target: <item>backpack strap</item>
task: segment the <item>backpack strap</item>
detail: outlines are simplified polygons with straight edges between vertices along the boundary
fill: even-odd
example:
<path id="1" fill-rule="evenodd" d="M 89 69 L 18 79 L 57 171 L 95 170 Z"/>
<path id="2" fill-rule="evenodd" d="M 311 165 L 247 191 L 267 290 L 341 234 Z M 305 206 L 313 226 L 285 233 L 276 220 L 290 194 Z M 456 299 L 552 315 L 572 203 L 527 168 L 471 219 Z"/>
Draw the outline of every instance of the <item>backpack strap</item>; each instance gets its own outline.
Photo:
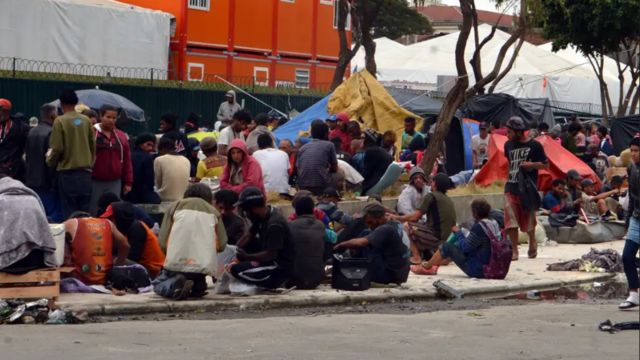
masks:
<path id="1" fill-rule="evenodd" d="M 496 242 L 500 241 L 489 228 L 484 221 L 485 220 L 482 220 L 477 223 L 481 226 L 481 227 L 485 233 L 489 238 L 491 242 Z"/>

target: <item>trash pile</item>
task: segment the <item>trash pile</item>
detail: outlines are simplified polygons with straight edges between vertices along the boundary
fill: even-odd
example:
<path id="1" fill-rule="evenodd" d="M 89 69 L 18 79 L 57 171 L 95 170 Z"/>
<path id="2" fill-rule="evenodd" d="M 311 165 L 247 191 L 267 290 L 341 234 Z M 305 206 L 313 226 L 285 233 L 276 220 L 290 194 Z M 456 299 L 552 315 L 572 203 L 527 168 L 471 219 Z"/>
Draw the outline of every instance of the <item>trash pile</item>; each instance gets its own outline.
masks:
<path id="1" fill-rule="evenodd" d="M 623 272 L 623 266 L 620 254 L 616 250 L 610 249 L 596 250 L 598 249 L 591 248 L 590 252 L 584 255 L 579 259 L 549 264 L 546 271 L 573 271 L 596 272 Z"/>
<path id="2" fill-rule="evenodd" d="M 88 314 L 85 312 L 66 311 L 61 309 L 50 310 L 49 306 L 49 300 L 44 298 L 36 301 L 27 302 L 17 299 L 0 299 L 0 324 L 79 324 L 88 321 Z"/>

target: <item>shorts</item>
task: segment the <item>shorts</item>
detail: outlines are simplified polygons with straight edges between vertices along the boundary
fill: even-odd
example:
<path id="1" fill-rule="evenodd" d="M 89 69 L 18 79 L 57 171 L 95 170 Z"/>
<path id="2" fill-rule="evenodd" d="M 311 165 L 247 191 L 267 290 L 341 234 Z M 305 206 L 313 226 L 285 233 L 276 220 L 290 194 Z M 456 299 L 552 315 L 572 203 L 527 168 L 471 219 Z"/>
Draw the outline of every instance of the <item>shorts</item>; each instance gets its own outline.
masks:
<path id="1" fill-rule="evenodd" d="M 505 193 L 505 200 L 504 217 L 505 229 L 511 229 L 518 228 L 523 232 L 527 233 L 534 230 L 536 225 L 536 211 L 528 211 L 522 208 L 520 204 L 520 198 L 518 195 L 510 193 Z"/>

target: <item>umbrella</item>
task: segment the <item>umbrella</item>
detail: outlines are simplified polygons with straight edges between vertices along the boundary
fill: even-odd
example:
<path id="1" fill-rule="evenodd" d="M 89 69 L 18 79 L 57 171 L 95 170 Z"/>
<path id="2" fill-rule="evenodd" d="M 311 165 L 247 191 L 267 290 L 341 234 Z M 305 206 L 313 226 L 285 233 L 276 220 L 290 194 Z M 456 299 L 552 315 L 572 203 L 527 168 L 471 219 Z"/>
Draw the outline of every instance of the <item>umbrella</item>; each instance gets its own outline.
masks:
<path id="1" fill-rule="evenodd" d="M 98 89 L 87 89 L 75 91 L 81 103 L 93 109 L 98 110 L 104 105 L 111 105 L 120 109 L 120 115 L 124 117 L 128 120 L 139 122 L 145 122 L 145 115 L 142 109 L 128 99 L 118 94 Z M 59 108 L 60 106 L 59 100 L 56 100 L 50 103 Z"/>

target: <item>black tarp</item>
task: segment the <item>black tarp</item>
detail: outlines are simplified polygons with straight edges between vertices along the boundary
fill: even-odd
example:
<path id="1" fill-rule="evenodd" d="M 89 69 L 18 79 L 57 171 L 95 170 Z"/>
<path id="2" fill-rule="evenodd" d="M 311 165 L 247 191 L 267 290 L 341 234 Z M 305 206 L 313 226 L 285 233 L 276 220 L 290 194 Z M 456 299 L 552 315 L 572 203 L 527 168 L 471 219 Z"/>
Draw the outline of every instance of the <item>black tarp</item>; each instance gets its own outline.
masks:
<path id="1" fill-rule="evenodd" d="M 615 153 L 618 155 L 624 150 L 628 148 L 631 140 L 636 134 L 640 133 L 640 115 L 635 115 L 633 116 L 611 119 L 611 129 L 610 134 Z"/>
<path id="2" fill-rule="evenodd" d="M 390 87 L 385 89 L 395 100 L 399 105 L 417 115 L 423 116 L 428 115 L 434 115 L 439 113 L 442 106 L 442 101 L 428 97 L 424 92 L 409 89 L 393 88 Z"/>
<path id="3" fill-rule="evenodd" d="M 498 119 L 503 125 L 511 116 L 519 116 L 530 125 L 545 122 L 551 127 L 555 125 L 555 121 L 549 104 L 549 100 L 545 98 L 537 99 L 519 99 L 507 94 L 488 94 L 474 97 L 468 100 L 461 108 L 464 117 L 480 121 L 485 121 L 491 123 L 494 119 Z"/>

